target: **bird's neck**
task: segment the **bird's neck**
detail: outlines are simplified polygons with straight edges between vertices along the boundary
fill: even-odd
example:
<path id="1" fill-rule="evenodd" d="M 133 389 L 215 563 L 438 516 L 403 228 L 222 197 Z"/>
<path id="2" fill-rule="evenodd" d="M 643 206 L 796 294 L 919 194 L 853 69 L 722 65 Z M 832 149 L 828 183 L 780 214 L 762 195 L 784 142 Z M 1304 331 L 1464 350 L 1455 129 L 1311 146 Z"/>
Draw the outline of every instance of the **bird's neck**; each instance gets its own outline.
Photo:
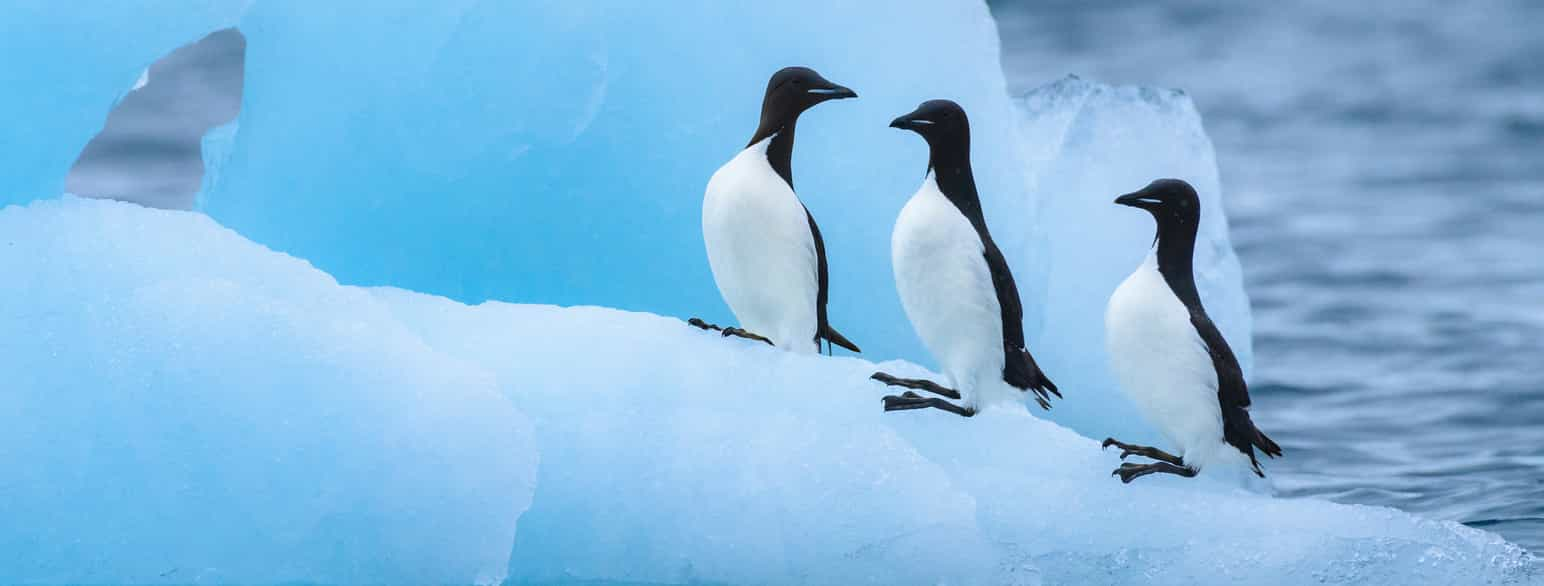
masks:
<path id="1" fill-rule="evenodd" d="M 952 203 L 981 231 L 985 231 L 984 218 L 968 154 L 955 151 L 941 153 L 938 149 L 933 149 L 929 163 L 929 169 L 940 192 Z"/>
<path id="2" fill-rule="evenodd" d="M 1193 271 L 1193 261 L 1197 226 L 1193 223 L 1164 225 L 1159 228 L 1155 253 L 1157 268 L 1175 295 L 1189 308 L 1194 312 L 1202 307 L 1195 283 Z"/>
<path id="3" fill-rule="evenodd" d="M 749 143 L 748 148 L 770 138 L 769 144 L 766 145 L 765 154 L 769 164 L 792 190 L 793 182 L 791 170 L 791 154 L 794 141 L 797 118 L 789 119 L 785 121 L 773 121 L 764 116 L 761 124 Z"/>

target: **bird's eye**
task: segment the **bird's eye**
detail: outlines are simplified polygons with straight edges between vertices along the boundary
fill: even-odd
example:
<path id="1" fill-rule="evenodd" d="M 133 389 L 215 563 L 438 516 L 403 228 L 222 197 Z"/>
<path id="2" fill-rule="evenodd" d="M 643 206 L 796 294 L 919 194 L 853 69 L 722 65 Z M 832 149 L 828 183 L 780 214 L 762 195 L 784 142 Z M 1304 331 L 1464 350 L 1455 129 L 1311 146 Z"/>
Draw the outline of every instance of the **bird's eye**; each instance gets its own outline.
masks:
<path id="1" fill-rule="evenodd" d="M 795 78 L 796 79 L 792 80 L 795 85 L 800 85 L 802 84 L 802 80 Z"/>

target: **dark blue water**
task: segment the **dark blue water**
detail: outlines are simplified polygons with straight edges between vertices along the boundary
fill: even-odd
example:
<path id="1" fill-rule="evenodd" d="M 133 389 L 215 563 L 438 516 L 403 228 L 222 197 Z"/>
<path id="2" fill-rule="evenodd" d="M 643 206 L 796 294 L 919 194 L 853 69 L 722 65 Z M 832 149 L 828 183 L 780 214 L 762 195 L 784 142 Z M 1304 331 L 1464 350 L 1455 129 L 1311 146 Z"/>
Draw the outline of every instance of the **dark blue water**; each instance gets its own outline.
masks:
<path id="1" fill-rule="evenodd" d="M 1195 98 L 1216 146 L 1231 223 L 1256 317 L 1255 420 L 1285 447 L 1288 456 L 1271 467 L 1278 487 L 1287 496 L 1311 495 L 1342 502 L 1386 505 L 1491 529 L 1534 551 L 1544 551 L 1544 31 L 1544 1 L 1486 0 L 1469 2 L 1301 0 L 1281 3 L 1036 1 L 992 4 L 1003 37 L 1005 70 L 1016 92 L 1070 73 L 1111 83 L 1184 88 Z"/>
<path id="2" fill-rule="evenodd" d="M 113 106 L 102 129 L 82 150 L 66 178 L 65 191 L 81 196 L 129 201 L 150 207 L 174 209 L 193 209 L 205 172 L 201 141 L 210 129 L 233 121 L 239 113 L 243 88 L 246 43 L 244 35 L 234 28 L 217 31 L 175 50 L 148 67 L 136 85 Z"/>

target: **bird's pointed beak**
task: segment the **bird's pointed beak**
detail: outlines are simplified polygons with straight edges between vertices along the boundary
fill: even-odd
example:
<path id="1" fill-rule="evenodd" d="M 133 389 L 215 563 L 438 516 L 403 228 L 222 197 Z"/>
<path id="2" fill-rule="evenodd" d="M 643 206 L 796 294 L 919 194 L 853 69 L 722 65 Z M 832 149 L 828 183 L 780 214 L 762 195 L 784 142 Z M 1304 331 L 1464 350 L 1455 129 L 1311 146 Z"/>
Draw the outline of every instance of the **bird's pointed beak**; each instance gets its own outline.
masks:
<path id="1" fill-rule="evenodd" d="M 851 89 L 847 87 L 835 84 L 829 84 L 828 86 L 808 89 L 808 93 L 818 95 L 827 100 L 857 98 L 857 93 Z"/>
<path id="2" fill-rule="evenodd" d="M 1145 209 L 1150 208 L 1161 203 L 1159 200 L 1149 197 L 1143 192 L 1139 191 L 1122 195 L 1114 200 L 1115 204 Z"/>
<path id="3" fill-rule="evenodd" d="M 918 112 L 912 112 L 894 119 L 888 126 L 891 128 L 916 131 L 925 126 L 933 124 L 933 121 L 918 117 Z"/>

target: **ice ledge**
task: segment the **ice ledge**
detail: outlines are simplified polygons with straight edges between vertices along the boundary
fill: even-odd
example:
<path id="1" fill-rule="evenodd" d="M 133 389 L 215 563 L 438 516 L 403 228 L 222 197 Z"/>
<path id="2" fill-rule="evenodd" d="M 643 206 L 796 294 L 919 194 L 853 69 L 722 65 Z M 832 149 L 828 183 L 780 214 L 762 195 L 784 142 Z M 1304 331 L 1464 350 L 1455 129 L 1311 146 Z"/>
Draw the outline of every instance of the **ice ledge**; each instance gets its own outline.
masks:
<path id="1" fill-rule="evenodd" d="M 1108 475 L 1118 460 L 1088 439 L 1019 410 L 988 411 L 969 421 L 940 413 L 883 414 L 871 363 L 856 359 L 796 356 L 695 331 L 673 318 L 611 310 L 486 303 L 475 307 L 405 291 L 342 286 L 304 262 L 264 249 L 200 215 L 71 198 L 0 210 L 0 270 L 12 278 L 0 307 L 0 329 L 17 333 L 0 355 L 0 377 L 9 382 L 0 410 L 0 452 L 9 482 L 0 482 L 0 581 L 482 581 L 564 581 L 807 583 L 1521 583 L 1540 579 L 1534 557 L 1490 533 L 1383 508 L 1270 498 L 1212 480 L 1151 479 L 1125 487 Z"/>

